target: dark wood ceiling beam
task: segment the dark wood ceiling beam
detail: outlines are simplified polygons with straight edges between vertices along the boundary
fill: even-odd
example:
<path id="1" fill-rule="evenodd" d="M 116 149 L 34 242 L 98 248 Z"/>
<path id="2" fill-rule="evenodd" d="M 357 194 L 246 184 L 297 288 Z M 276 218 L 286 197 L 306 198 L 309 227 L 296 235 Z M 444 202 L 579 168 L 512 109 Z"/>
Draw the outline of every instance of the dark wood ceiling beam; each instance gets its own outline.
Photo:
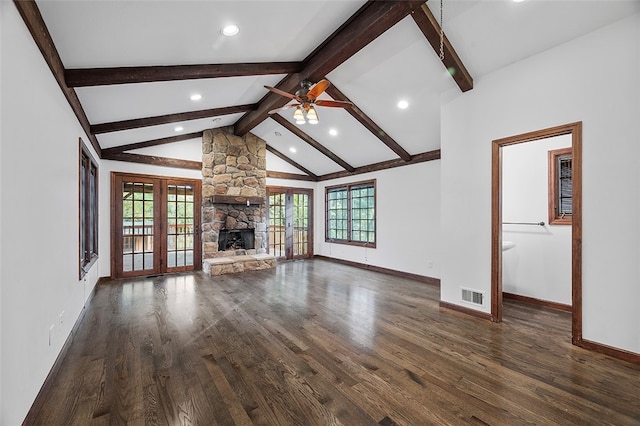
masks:
<path id="1" fill-rule="evenodd" d="M 298 89 L 301 80 L 318 81 L 398 22 L 411 13 L 413 9 L 419 9 L 424 0 L 420 1 L 378 1 L 370 0 L 304 60 L 302 69 L 298 73 L 289 75 L 278 84 L 277 88 L 292 93 Z M 270 91 L 259 103 L 256 110 L 244 115 L 235 125 L 235 131 L 237 135 L 244 135 L 267 118 L 269 111 L 284 106 L 289 100 Z"/>
<path id="2" fill-rule="evenodd" d="M 268 63 L 245 63 L 223 64 L 162 66 L 127 67 L 72 69 L 65 70 L 65 76 L 66 84 L 70 87 L 79 87 L 167 81 L 226 77 L 253 76 L 279 74 L 288 74 L 298 72 L 301 67 L 301 62 L 270 62 Z"/>
<path id="3" fill-rule="evenodd" d="M 35 1 L 31 0 L 14 0 L 15 5 L 47 64 L 74 113 L 94 149 L 100 158 L 102 155 L 101 148 L 97 139 L 90 131 L 90 124 L 85 112 L 74 89 L 67 86 L 64 77 L 64 67 L 51 36 Z"/>
<path id="4" fill-rule="evenodd" d="M 283 172 L 273 171 L 267 171 L 267 178 L 284 179 L 294 180 L 309 181 L 315 181 L 311 176 L 299 174 Z"/>
<path id="5" fill-rule="evenodd" d="M 289 131 L 310 145 L 324 155 L 342 167 L 346 170 L 351 172 L 355 170 L 355 168 L 318 142 L 299 128 L 277 113 L 270 116 L 270 117 L 284 127 Z"/>
<path id="6" fill-rule="evenodd" d="M 105 155 L 110 155 L 138 149 L 183 141 L 202 137 L 203 132 L 192 132 L 194 133 L 185 134 L 163 138 L 146 141 L 124 145 L 117 146 L 110 148 L 106 148 L 102 150 Z"/>
<path id="7" fill-rule="evenodd" d="M 336 86 L 333 84 L 326 89 L 326 93 L 336 100 L 352 102 L 353 106 L 345 110 L 351 115 L 374 135 L 378 138 L 404 161 L 411 161 L 411 155 L 382 129 L 340 91 Z"/>
<path id="8" fill-rule="evenodd" d="M 445 34 L 443 38 L 443 47 L 444 55 L 443 64 L 463 92 L 473 89 L 473 80 L 465 66 Z M 441 28 L 437 20 L 425 3 L 412 13 L 412 17 L 438 56 L 440 55 L 440 36 Z"/>
<path id="9" fill-rule="evenodd" d="M 127 153 L 106 153 L 102 159 L 109 160 L 144 164 L 194 170 L 202 170 L 202 163 L 197 161 L 170 158 L 155 156 L 137 154 Z"/>
<path id="10" fill-rule="evenodd" d="M 405 161 L 401 159 L 396 159 L 377 163 L 359 167 L 353 172 L 342 171 L 319 176 L 317 180 L 323 181 L 345 177 L 378 171 L 430 161 L 437 160 L 441 158 L 440 150 L 436 150 L 413 155 L 409 161 Z"/>
<path id="11" fill-rule="evenodd" d="M 267 144 L 266 147 L 267 151 L 268 151 L 275 155 L 296 168 L 305 173 L 312 178 L 313 181 L 318 181 L 318 176 L 313 173 L 304 167 L 282 153 L 276 149 Z"/>
<path id="12" fill-rule="evenodd" d="M 309 79 L 317 82 L 381 35 L 405 17 L 424 4 L 424 0 L 416 1 L 398 1 L 394 0 L 388 1 L 370 0 L 313 52 L 303 62 L 303 69 L 300 73 L 304 79 Z"/>
<path id="13" fill-rule="evenodd" d="M 113 132 L 138 128 L 192 120 L 240 113 L 250 111 L 256 108 L 256 104 L 243 105 L 217 108 L 158 116 L 120 121 L 116 122 L 104 123 L 90 126 L 91 133 L 96 134 Z"/>

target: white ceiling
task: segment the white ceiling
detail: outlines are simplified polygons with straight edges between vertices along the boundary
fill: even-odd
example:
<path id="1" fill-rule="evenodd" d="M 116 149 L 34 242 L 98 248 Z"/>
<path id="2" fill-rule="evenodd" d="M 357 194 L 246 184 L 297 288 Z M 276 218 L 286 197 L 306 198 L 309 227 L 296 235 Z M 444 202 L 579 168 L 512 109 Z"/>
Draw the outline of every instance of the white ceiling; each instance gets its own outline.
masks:
<path id="1" fill-rule="evenodd" d="M 357 0 L 255 1 L 84 1 L 39 0 L 38 5 L 65 67 L 74 68 L 302 61 L 366 2 Z M 440 96 L 458 87 L 411 17 L 407 17 L 330 73 L 327 78 L 411 155 L 440 149 Z M 444 0 L 444 30 L 474 80 L 478 81 L 483 75 L 548 49 L 639 11 L 640 0 L 529 0 L 519 3 L 508 0 Z M 276 86 L 285 75 L 259 76 L 128 84 L 75 88 L 91 125 L 206 109 L 257 103 L 268 93 L 264 85 Z M 320 123 L 316 125 L 304 124 L 300 129 L 354 167 L 396 159 L 397 155 L 344 110 L 318 107 Z M 342 167 L 320 153 L 274 120 L 268 119 L 251 130 L 274 148 L 317 175 L 342 171 Z M 140 128 L 96 135 L 101 147 L 108 148 L 234 124 L 244 113 Z M 191 140 L 134 152 L 194 160 L 197 141 Z M 292 166 L 270 154 L 268 170 L 292 172 Z M 230 38 L 221 34 L 220 29 L 229 22 L 240 26 L 239 35 Z M 440 1 L 430 0 L 427 4 L 436 17 L 440 17 Z M 401 111 L 396 105 L 400 98 L 409 101 L 409 108 Z M 279 113 L 292 123 L 293 109 Z M 196 102 L 189 99 L 193 93 L 201 93 L 202 99 Z M 330 128 L 338 130 L 337 137 L 329 134 Z M 182 125 L 181 133 L 173 130 Z"/>

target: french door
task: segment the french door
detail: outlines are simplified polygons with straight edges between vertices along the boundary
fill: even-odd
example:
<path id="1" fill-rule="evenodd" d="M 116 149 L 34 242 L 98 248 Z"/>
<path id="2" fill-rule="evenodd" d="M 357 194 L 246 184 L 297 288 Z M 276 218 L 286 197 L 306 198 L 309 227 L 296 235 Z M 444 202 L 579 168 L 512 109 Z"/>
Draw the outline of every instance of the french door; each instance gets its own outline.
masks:
<path id="1" fill-rule="evenodd" d="M 112 173 L 112 202 L 111 206 L 112 228 L 112 238 L 111 275 L 115 278 L 197 270 L 201 268 L 200 217 L 201 182 L 197 180 L 116 173 Z"/>
<path id="2" fill-rule="evenodd" d="M 313 254 L 312 209 L 313 189 L 268 187 L 269 241 L 269 253 L 280 259 L 310 258 Z"/>

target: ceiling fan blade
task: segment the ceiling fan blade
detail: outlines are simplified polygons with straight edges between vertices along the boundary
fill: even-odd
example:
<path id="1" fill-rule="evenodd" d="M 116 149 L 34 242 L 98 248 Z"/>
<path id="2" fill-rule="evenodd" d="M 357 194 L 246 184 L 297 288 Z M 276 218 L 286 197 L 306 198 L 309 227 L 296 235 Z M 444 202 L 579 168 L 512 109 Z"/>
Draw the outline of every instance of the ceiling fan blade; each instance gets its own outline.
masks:
<path id="1" fill-rule="evenodd" d="M 286 110 L 290 108 L 300 106 L 300 104 L 295 104 L 289 104 L 284 106 L 280 108 L 275 109 L 268 112 L 269 115 L 280 112 L 281 111 Z"/>
<path id="2" fill-rule="evenodd" d="M 346 101 L 324 100 L 319 100 L 315 101 L 316 105 L 324 107 L 334 107 L 345 108 L 349 108 L 353 106 L 353 103 Z"/>
<path id="3" fill-rule="evenodd" d="M 329 87 L 331 83 L 328 80 L 324 79 L 320 81 L 310 89 L 306 96 L 310 100 L 314 100 Z"/>
<path id="4" fill-rule="evenodd" d="M 273 87 L 264 85 L 264 87 L 269 90 L 275 93 L 288 98 L 300 101 L 299 97 L 295 95 Z"/>

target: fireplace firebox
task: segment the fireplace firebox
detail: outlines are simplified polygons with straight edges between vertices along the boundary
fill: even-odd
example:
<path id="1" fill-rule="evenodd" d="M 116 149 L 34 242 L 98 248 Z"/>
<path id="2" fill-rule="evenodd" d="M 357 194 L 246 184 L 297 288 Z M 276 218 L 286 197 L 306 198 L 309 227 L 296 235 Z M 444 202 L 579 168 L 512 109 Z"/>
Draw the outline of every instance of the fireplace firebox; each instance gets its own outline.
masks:
<path id="1" fill-rule="evenodd" d="M 254 229 L 242 229 L 238 230 L 219 230 L 218 251 L 237 250 L 250 250 L 255 248 L 255 233 Z"/>

